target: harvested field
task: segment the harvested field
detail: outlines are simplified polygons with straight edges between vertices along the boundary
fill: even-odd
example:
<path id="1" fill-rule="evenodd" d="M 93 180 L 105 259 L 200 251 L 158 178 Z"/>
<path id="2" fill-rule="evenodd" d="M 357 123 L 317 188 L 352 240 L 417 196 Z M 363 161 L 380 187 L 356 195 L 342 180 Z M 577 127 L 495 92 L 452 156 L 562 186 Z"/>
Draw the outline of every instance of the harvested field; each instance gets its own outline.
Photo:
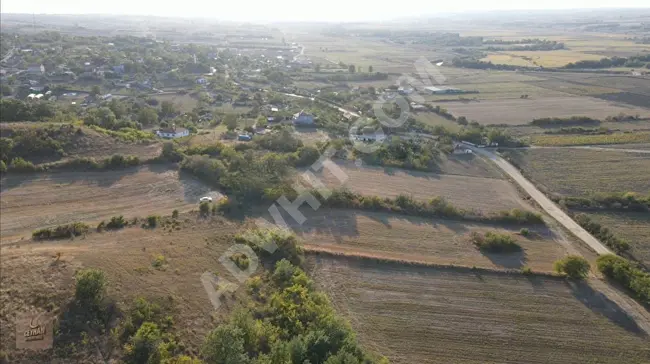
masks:
<path id="1" fill-rule="evenodd" d="M 494 100 L 469 103 L 446 103 L 445 107 L 456 116 L 464 116 L 471 120 L 475 120 L 482 124 L 502 124 L 517 125 L 526 124 L 536 118 L 557 117 L 586 116 L 599 119 L 603 119 L 608 116 L 624 113 L 646 117 L 650 117 L 650 110 L 591 98 L 573 96 L 575 97 L 553 97 L 522 99 Z"/>
<path id="2" fill-rule="evenodd" d="M 358 168 L 352 163 L 344 163 L 338 164 L 348 176 L 347 181 L 343 184 L 330 172 L 326 170 L 320 174 L 325 185 L 332 188 L 346 187 L 353 191 L 366 195 L 374 195 L 382 197 L 394 197 L 400 194 L 412 195 L 416 199 L 426 201 L 437 196 L 442 196 L 457 207 L 478 210 L 485 213 L 515 208 L 526 208 L 527 206 L 520 198 L 516 189 L 506 180 L 484 177 L 492 173 L 492 166 L 475 156 L 467 162 L 457 160 L 445 164 L 442 168 L 446 173 L 460 172 L 456 174 L 438 174 L 397 169 L 366 166 Z"/>
<path id="3" fill-rule="evenodd" d="M 530 178 L 544 191 L 569 196 L 586 196 L 597 193 L 633 192 L 644 193 L 650 192 L 650 155 L 639 153 L 628 153 L 624 152 L 561 148 L 542 148 L 536 149 L 509 151 L 514 161 L 523 171 L 526 176 Z"/>
<path id="4" fill-rule="evenodd" d="M 338 310 L 349 318 L 363 345 L 388 357 L 392 363 L 470 363 L 474 364 L 499 363 L 575 363 L 647 363 L 650 356 L 650 346 L 640 327 L 612 300 L 588 284 L 568 282 L 557 278 L 530 277 L 451 269 L 419 268 L 365 261 L 310 257 L 313 275 L 318 285 L 328 293 Z"/>
<path id="5" fill-rule="evenodd" d="M 630 241 L 631 248 L 630 252 L 634 258 L 638 260 L 648 267 L 650 267 L 650 214 L 642 212 L 626 212 L 622 213 L 608 212 L 588 213 L 593 220 L 610 229 L 615 235 Z"/>
<path id="6" fill-rule="evenodd" d="M 535 135 L 531 137 L 531 144 L 542 146 L 569 146 L 592 145 L 601 144 L 605 145 L 610 144 L 622 144 L 645 143 L 650 142 L 650 133 L 646 132 L 628 132 L 626 133 L 618 133 L 595 135 Z"/>
<path id="7" fill-rule="evenodd" d="M 119 171 L 93 172 L 69 172 L 6 176 L 2 178 L 2 191 L 0 197 L 0 212 L 2 216 L 0 231 L 4 241 L 20 236 L 30 235 L 34 229 L 77 221 L 96 222 L 107 219 L 115 215 L 123 215 L 127 217 L 145 217 L 149 214 L 170 214 L 173 209 L 181 211 L 188 210 L 196 206 L 200 197 L 207 195 L 218 196 L 217 192 L 211 190 L 195 179 L 163 166 L 149 166 Z"/>
<path id="8" fill-rule="evenodd" d="M 290 219 L 286 219 L 292 230 L 301 236 L 309 249 L 345 254 L 373 256 L 406 261 L 440 265 L 453 265 L 494 269 L 513 269 L 518 270 L 525 266 L 531 267 L 535 271 L 553 272 L 553 261 L 563 257 L 566 253 L 565 248 L 553 240 L 554 234 L 546 227 L 530 227 L 531 239 L 526 238 L 518 234 L 520 227 L 511 228 L 439 219 L 426 219 L 375 212 L 322 208 L 315 212 L 307 207 L 304 211 L 307 220 L 301 225 Z M 489 231 L 496 231 L 513 235 L 522 248 L 521 252 L 502 254 L 482 253 L 470 241 L 470 232 L 484 233 Z"/>
<path id="9" fill-rule="evenodd" d="M 412 115 L 418 121 L 431 126 L 442 126 L 452 131 L 457 131 L 460 129 L 460 125 L 453 121 L 444 118 L 432 112 L 419 112 Z"/>

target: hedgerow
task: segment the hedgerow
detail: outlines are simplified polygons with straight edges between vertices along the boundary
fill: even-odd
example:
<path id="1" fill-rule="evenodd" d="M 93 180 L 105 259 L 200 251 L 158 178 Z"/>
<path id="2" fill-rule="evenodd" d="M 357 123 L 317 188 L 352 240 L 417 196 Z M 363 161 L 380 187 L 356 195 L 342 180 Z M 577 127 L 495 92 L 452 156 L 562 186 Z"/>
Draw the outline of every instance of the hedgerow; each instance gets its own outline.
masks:
<path id="1" fill-rule="evenodd" d="M 37 240 L 51 240 L 60 239 L 71 238 L 75 236 L 79 236 L 88 233 L 89 227 L 86 223 L 76 222 L 72 223 L 49 228 L 38 229 L 32 233 L 32 237 Z"/>

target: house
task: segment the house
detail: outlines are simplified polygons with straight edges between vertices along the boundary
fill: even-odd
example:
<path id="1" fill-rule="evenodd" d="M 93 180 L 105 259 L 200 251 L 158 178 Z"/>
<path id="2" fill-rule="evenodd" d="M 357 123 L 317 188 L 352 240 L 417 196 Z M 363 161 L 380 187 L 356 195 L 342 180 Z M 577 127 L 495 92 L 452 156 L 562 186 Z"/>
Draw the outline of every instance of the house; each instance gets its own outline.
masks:
<path id="1" fill-rule="evenodd" d="M 242 134 L 238 136 L 238 140 L 241 141 L 251 141 L 252 139 L 253 138 L 249 135 L 245 134 Z"/>
<path id="2" fill-rule="evenodd" d="M 308 114 L 303 111 L 300 111 L 300 112 L 293 115 L 293 124 L 296 125 L 313 125 L 314 123 L 314 119 L 313 115 Z"/>
<path id="3" fill-rule="evenodd" d="M 190 135 L 189 134 L 189 130 L 184 128 L 178 128 L 174 125 L 170 128 L 162 128 L 156 131 L 156 133 L 159 137 L 166 138 L 178 138 L 186 136 Z"/>
<path id="4" fill-rule="evenodd" d="M 113 66 L 112 68 L 115 73 L 122 74 L 125 72 L 125 68 L 124 64 L 119 64 L 121 65 Z"/>
<path id="5" fill-rule="evenodd" d="M 45 69 L 43 65 L 41 64 L 39 65 L 31 65 L 27 68 L 26 73 L 30 75 L 42 75 L 45 73 Z"/>
<path id="6" fill-rule="evenodd" d="M 198 84 L 204 85 L 207 84 L 207 80 L 204 78 L 198 78 L 196 81 L 197 85 Z"/>

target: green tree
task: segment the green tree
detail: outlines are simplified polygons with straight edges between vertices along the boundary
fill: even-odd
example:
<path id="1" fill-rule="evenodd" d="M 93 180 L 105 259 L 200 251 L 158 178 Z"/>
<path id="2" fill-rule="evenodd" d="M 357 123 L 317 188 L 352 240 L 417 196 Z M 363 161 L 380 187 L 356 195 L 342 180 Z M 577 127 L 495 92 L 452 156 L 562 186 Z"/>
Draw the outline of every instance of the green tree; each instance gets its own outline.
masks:
<path id="1" fill-rule="evenodd" d="M 103 299 L 106 292 L 107 280 L 103 270 L 89 268 L 78 271 L 75 276 L 76 283 L 75 292 L 75 297 L 78 302 L 86 305 L 97 306 Z"/>
<path id="2" fill-rule="evenodd" d="M 0 160 L 0 173 L 3 173 L 7 171 L 7 167 L 4 161 Z"/>
<path id="3" fill-rule="evenodd" d="M 161 117 L 168 117 L 173 115 L 176 111 L 174 106 L 172 102 L 170 101 L 162 101 L 161 106 Z"/>
<path id="4" fill-rule="evenodd" d="M 97 96 L 101 94 L 101 89 L 99 85 L 96 85 L 92 86 L 90 94 L 92 96 Z"/>
<path id="5" fill-rule="evenodd" d="M 566 274 L 569 278 L 580 279 L 587 277 L 590 269 L 590 265 L 588 261 L 584 258 L 580 256 L 574 255 L 571 255 L 559 260 L 554 263 L 554 268 L 556 272 Z"/>
<path id="6" fill-rule="evenodd" d="M 260 115 L 256 120 L 256 124 L 257 128 L 265 128 L 268 126 L 268 122 L 266 117 L 264 115 Z"/>
<path id="7" fill-rule="evenodd" d="M 4 96 L 9 96 L 11 95 L 13 91 L 11 87 L 7 84 L 6 83 L 2 83 L 0 86 L 0 93 Z"/>
<path id="8" fill-rule="evenodd" d="M 205 217 L 209 215 L 210 213 L 210 204 L 207 202 L 201 202 L 199 206 L 199 211 L 201 216 Z"/>
<path id="9" fill-rule="evenodd" d="M 202 349 L 203 356 L 207 364 L 242 364 L 247 363 L 249 359 L 244 350 L 244 342 L 242 330 L 232 325 L 221 325 L 208 334 Z"/>
<path id="10" fill-rule="evenodd" d="M 127 362 L 135 364 L 146 363 L 160 363 L 160 359 L 158 351 L 158 347 L 162 339 L 162 333 L 156 324 L 151 322 L 144 322 L 139 328 L 134 336 L 130 338 L 129 342 L 125 346 L 125 350 L 127 353 Z"/>
<path id="11" fill-rule="evenodd" d="M 355 73 L 356 67 L 352 64 L 348 66 L 348 69 L 350 73 Z"/>
<path id="12" fill-rule="evenodd" d="M 158 123 L 158 115 L 156 111 L 152 108 L 148 107 L 144 107 L 139 111 L 138 116 L 138 121 L 143 125 L 153 125 Z"/>
<path id="13" fill-rule="evenodd" d="M 371 65 L 369 66 L 368 67 L 368 72 L 371 73 L 373 72 L 373 66 Z"/>
<path id="14" fill-rule="evenodd" d="M 224 123 L 229 131 L 233 131 L 237 128 L 238 124 L 237 116 L 233 114 L 229 114 L 224 117 Z"/>
<path id="15" fill-rule="evenodd" d="M 115 128 L 116 124 L 116 116 L 110 108 L 106 107 L 101 107 L 99 108 L 94 108 L 88 111 L 87 115 L 84 118 L 84 124 L 89 125 L 97 125 L 107 129 L 111 129 Z"/>

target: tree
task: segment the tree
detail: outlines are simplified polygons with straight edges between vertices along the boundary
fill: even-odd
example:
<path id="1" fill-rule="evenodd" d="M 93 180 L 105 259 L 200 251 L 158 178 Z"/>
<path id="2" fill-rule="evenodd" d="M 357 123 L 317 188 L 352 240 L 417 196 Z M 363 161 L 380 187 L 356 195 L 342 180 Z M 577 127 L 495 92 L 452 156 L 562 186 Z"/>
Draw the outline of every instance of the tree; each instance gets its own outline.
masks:
<path id="1" fill-rule="evenodd" d="M 172 102 L 170 101 L 162 101 L 161 106 L 161 117 L 168 117 L 173 115 L 176 111 L 174 106 Z"/>
<path id="2" fill-rule="evenodd" d="M 0 92 L 3 96 L 7 96 L 11 95 L 13 91 L 11 87 L 7 84 L 6 83 L 2 83 L 2 85 L 0 85 Z"/>
<path id="3" fill-rule="evenodd" d="M 244 351 L 244 340 L 242 330 L 232 325 L 221 325 L 208 334 L 202 349 L 202 353 L 206 363 L 213 364 L 240 364 L 248 362 L 248 357 Z"/>
<path id="4" fill-rule="evenodd" d="M 562 259 L 558 260 L 554 263 L 554 268 L 556 272 L 566 274 L 569 278 L 580 279 L 587 277 L 590 269 L 590 265 L 588 261 L 584 258 L 580 256 L 574 255 L 570 255 Z"/>
<path id="5" fill-rule="evenodd" d="M 101 90 L 99 85 L 96 85 L 92 86 L 90 94 L 92 96 L 97 96 L 101 94 Z"/>
<path id="6" fill-rule="evenodd" d="M 265 128 L 268 126 L 268 122 L 266 117 L 262 115 L 261 115 L 257 118 L 256 123 L 257 128 Z"/>
<path id="7" fill-rule="evenodd" d="M 199 208 L 200 215 L 203 217 L 207 217 L 210 213 L 210 205 L 209 203 L 204 201 L 200 203 Z"/>
<path id="8" fill-rule="evenodd" d="M 158 358 L 158 346 L 162 339 L 162 333 L 156 324 L 151 322 L 143 322 L 135 334 L 126 345 L 127 351 L 127 362 L 132 363 L 153 363 L 160 362 L 160 358 Z"/>
<path id="9" fill-rule="evenodd" d="M 7 171 L 7 167 L 4 161 L 0 160 L 0 173 L 3 173 Z"/>
<path id="10" fill-rule="evenodd" d="M 369 66 L 368 67 L 368 72 L 371 73 L 373 72 L 373 66 L 371 65 Z"/>
<path id="11" fill-rule="evenodd" d="M 78 302 L 85 305 L 97 306 L 104 298 L 106 291 L 107 281 L 104 272 L 99 269 L 83 269 L 76 273 L 75 278 L 76 282 L 75 293 L 75 297 Z"/>
<path id="12" fill-rule="evenodd" d="M 84 124 L 89 125 L 97 125 L 107 129 L 111 129 L 115 127 L 116 121 L 116 116 L 110 108 L 106 107 L 101 107 L 89 110 L 87 114 L 84 118 Z"/>
<path id="13" fill-rule="evenodd" d="M 352 64 L 348 66 L 348 69 L 350 73 L 355 73 L 356 67 Z"/>
<path id="14" fill-rule="evenodd" d="M 233 114 L 229 114 L 224 117 L 224 123 L 229 131 L 232 131 L 236 129 L 238 124 L 237 116 Z"/>
<path id="15" fill-rule="evenodd" d="M 157 123 L 158 121 L 158 115 L 156 111 L 152 108 L 148 107 L 144 107 L 139 111 L 138 116 L 138 120 L 141 124 L 146 125 L 152 125 Z"/>

